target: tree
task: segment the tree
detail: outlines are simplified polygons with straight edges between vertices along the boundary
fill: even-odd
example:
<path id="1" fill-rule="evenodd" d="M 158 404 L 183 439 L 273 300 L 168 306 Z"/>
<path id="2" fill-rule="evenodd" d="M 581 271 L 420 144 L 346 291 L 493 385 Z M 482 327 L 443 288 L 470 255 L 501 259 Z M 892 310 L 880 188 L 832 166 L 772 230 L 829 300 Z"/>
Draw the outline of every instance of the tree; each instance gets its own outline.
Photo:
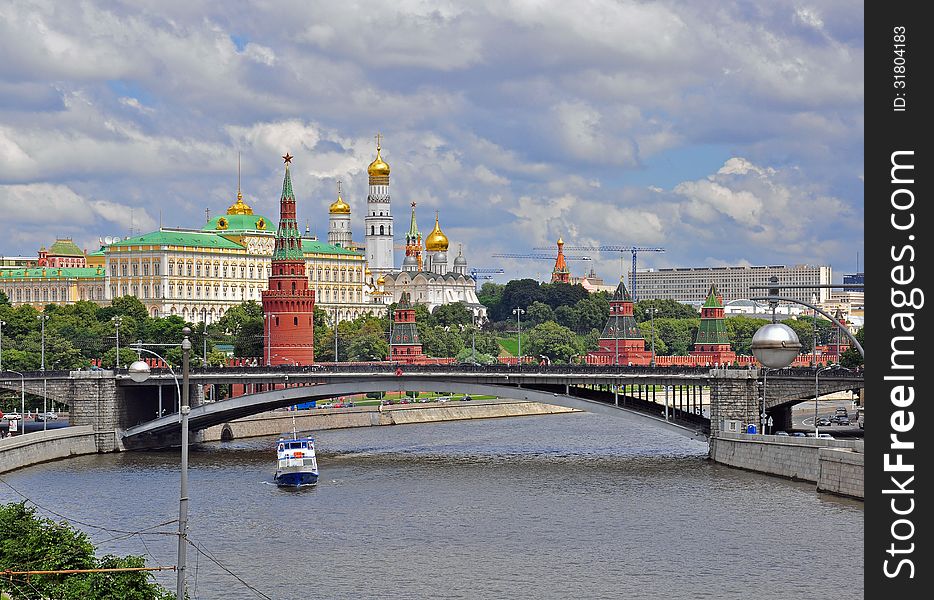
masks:
<path id="1" fill-rule="evenodd" d="M 8 297 L 4 291 L 0 290 L 0 305 L 5 305 L 7 306 L 11 305 L 10 301 Z"/>
<path id="2" fill-rule="evenodd" d="M 419 335 L 423 348 L 423 352 L 427 355 L 433 357 L 454 357 L 465 348 L 464 341 L 458 333 L 447 328 L 436 326 L 429 326 L 427 327 L 419 327 Z"/>
<path id="3" fill-rule="evenodd" d="M 264 342 L 266 333 L 262 307 L 254 301 L 247 301 L 230 309 L 214 324 L 208 328 L 217 336 L 213 339 L 219 339 L 218 334 L 226 335 L 228 340 L 234 345 L 234 354 L 238 357 L 263 357 Z"/>
<path id="4" fill-rule="evenodd" d="M 561 325 L 567 327 L 573 331 L 578 331 L 579 319 L 579 315 L 577 310 L 575 307 L 567 306 L 558 306 L 554 312 L 554 320 Z"/>
<path id="5" fill-rule="evenodd" d="M 22 502 L 0 505 L 0 571 L 85 569 L 108 568 L 138 568 L 146 565 L 142 555 L 121 557 L 109 555 L 99 559 L 94 554 L 94 547 L 87 535 L 64 523 L 59 523 L 37 515 L 35 509 Z M 65 575 L 47 575 L 13 576 L 0 578 L 0 595 L 13 598 L 56 598 L 98 600 L 108 600 L 118 598 L 132 600 L 171 600 L 174 595 L 152 581 L 153 575 L 143 571 L 83 573 Z"/>
<path id="6" fill-rule="evenodd" d="M 464 302 L 453 302 L 455 303 L 444 304 L 436 307 L 432 314 L 436 323 L 443 326 L 470 325 L 473 320 L 473 313 L 469 310 Z"/>
<path id="7" fill-rule="evenodd" d="M 670 355 L 685 356 L 689 354 L 694 342 L 696 331 L 699 326 L 699 319 L 661 319 L 655 318 L 654 323 L 656 334 L 656 354 L 662 354 L 657 340 L 661 340 L 665 349 Z M 651 321 L 647 329 L 651 331 Z M 650 343 L 650 332 L 648 338 Z"/>
<path id="8" fill-rule="evenodd" d="M 855 368 L 864 368 L 864 358 L 853 345 L 840 356 L 840 365 L 851 369 Z M 865 346 L 864 335 L 865 327 L 858 329 L 854 337 L 860 342 L 860 345 Z"/>
<path id="9" fill-rule="evenodd" d="M 687 304 L 683 304 L 671 299 L 651 299 L 649 300 L 643 300 L 635 303 L 633 315 L 637 322 L 646 321 L 652 319 L 647 309 L 652 308 L 658 309 L 653 318 L 686 319 L 695 319 L 699 316 L 698 311 L 692 306 Z"/>
<path id="10" fill-rule="evenodd" d="M 541 324 L 547 321 L 554 321 L 555 319 L 554 312 L 548 304 L 536 301 L 531 304 L 526 310 L 526 320 L 533 325 Z"/>
<path id="11" fill-rule="evenodd" d="M 505 287 L 504 285 L 491 282 L 486 282 L 481 287 L 478 296 L 479 301 L 488 308 L 491 309 L 501 304 L 503 291 Z"/>
<path id="12" fill-rule="evenodd" d="M 500 304 L 491 308 L 492 318 L 496 320 L 506 320 L 512 316 L 512 310 L 518 307 L 524 309 L 536 301 L 547 302 L 547 294 L 542 290 L 538 281 L 526 278 L 527 279 L 513 280 L 507 283 L 503 291 Z"/>
<path id="13" fill-rule="evenodd" d="M 132 317 L 138 322 L 144 322 L 149 316 L 148 311 L 141 301 L 134 296 L 126 295 L 112 300 L 111 306 L 101 309 L 99 318 L 104 321 L 108 321 L 112 316 L 128 316 Z"/>
<path id="14" fill-rule="evenodd" d="M 560 282 L 545 284 L 540 286 L 546 297 L 545 302 L 554 309 L 560 306 L 573 306 L 588 297 L 588 292 L 579 284 L 571 284 Z"/>
<path id="15" fill-rule="evenodd" d="M 567 362 L 573 355 L 582 353 L 582 348 L 577 338 L 571 330 L 552 321 L 548 321 L 532 328 L 523 336 L 524 350 L 523 354 L 527 356 L 546 356 L 552 360 Z"/>
<path id="16" fill-rule="evenodd" d="M 595 294 L 579 302 L 576 306 L 578 327 L 575 331 L 582 332 L 590 331 L 592 329 L 602 329 L 606 323 L 609 316 L 609 303 L 604 296 Z"/>
<path id="17" fill-rule="evenodd" d="M 738 354 L 743 355 L 752 355 L 751 348 L 752 337 L 758 329 L 764 325 L 770 322 L 766 319 L 761 319 L 746 317 L 748 316 L 739 315 L 725 319 L 732 349 Z"/>
<path id="18" fill-rule="evenodd" d="M 385 360 L 389 354 L 389 345 L 382 335 L 376 335 L 372 332 L 362 332 L 349 344 L 347 360 L 354 361 L 376 361 Z"/>

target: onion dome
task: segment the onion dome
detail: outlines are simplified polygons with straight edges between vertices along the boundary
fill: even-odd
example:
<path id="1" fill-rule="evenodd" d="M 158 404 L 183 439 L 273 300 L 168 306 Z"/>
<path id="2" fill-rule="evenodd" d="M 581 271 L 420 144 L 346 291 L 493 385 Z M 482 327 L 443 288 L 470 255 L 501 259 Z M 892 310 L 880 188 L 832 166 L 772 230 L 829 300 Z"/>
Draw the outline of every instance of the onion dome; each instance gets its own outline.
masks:
<path id="1" fill-rule="evenodd" d="M 459 254 L 454 260 L 454 266 L 465 266 L 467 265 L 467 261 L 465 257 L 461 254 Z"/>
<path id="2" fill-rule="evenodd" d="M 250 215 L 254 214 L 252 209 L 250 206 L 243 202 L 243 198 L 242 194 L 238 189 L 237 201 L 227 209 L 227 215 Z"/>
<path id="3" fill-rule="evenodd" d="M 351 207 L 347 203 L 343 201 L 342 197 L 338 194 L 338 199 L 330 205 L 329 210 L 329 214 L 351 214 Z"/>
<path id="4" fill-rule="evenodd" d="M 380 136 L 377 134 L 377 157 L 368 167 L 367 171 L 369 176 L 371 185 L 387 185 L 390 172 L 390 166 L 381 158 L 381 147 L 379 141 Z"/>
<path id="5" fill-rule="evenodd" d="M 428 235 L 425 242 L 425 247 L 427 251 L 439 251 L 446 252 L 449 246 L 449 242 L 447 237 L 441 230 L 439 224 L 439 219 L 436 212 L 436 222 L 433 230 Z"/>
<path id="6" fill-rule="evenodd" d="M 384 285 L 385 281 L 385 277 L 383 275 L 379 275 L 381 276 L 377 279 L 376 283 L 381 286 Z"/>
<path id="7" fill-rule="evenodd" d="M 403 270 L 409 270 L 409 268 L 413 268 L 417 269 L 418 265 L 418 259 L 413 255 L 407 255 L 403 260 L 402 266 Z"/>

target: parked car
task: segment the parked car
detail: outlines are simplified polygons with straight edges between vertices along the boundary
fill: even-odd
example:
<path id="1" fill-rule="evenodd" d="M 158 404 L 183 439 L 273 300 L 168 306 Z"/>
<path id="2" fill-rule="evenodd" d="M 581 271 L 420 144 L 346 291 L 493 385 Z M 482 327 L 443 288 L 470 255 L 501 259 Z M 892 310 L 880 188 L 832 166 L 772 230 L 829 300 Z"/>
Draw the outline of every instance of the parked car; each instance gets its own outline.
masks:
<path id="1" fill-rule="evenodd" d="M 2 417 L 12 421 L 13 420 L 21 420 L 22 416 L 18 413 L 13 412 L 15 413 L 4 413 Z"/>

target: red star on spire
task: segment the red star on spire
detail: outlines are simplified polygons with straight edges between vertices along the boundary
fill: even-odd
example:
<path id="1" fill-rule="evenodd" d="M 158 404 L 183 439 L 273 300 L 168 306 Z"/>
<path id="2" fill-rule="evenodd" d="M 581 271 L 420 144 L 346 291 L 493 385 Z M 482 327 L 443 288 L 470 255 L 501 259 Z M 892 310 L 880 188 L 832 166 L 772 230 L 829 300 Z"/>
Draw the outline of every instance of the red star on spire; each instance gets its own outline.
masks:
<path id="1" fill-rule="evenodd" d="M 288 151 L 287 154 L 281 157 L 283 158 L 285 163 L 288 164 L 290 164 L 291 160 L 292 160 L 293 156 L 289 155 Z"/>

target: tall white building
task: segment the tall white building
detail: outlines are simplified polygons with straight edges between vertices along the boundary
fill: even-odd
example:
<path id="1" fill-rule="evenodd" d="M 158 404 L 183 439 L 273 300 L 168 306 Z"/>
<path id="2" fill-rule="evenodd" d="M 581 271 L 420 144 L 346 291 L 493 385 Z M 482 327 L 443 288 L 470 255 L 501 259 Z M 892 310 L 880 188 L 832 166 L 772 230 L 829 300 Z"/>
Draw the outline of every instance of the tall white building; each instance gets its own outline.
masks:
<path id="1" fill-rule="evenodd" d="M 637 270 L 638 300 L 657 299 L 670 299 L 687 304 L 703 304 L 711 284 L 715 285 L 726 301 L 762 297 L 768 294 L 766 289 L 751 290 L 751 286 L 767 286 L 771 276 L 777 277 L 780 285 L 823 285 L 832 283 L 832 270 L 830 266 L 801 265 L 790 266 L 775 265 L 765 266 L 698 267 Z M 809 303 L 823 303 L 830 297 L 830 290 L 826 288 L 800 289 L 780 289 L 780 295 Z M 628 280 L 632 281 L 632 271 Z"/>
<path id="2" fill-rule="evenodd" d="M 376 276 L 392 271 L 394 266 L 393 253 L 393 218 L 391 214 L 391 206 L 389 186 L 390 167 L 381 157 L 380 135 L 377 135 L 377 158 L 368 166 L 369 186 L 369 191 L 367 199 L 367 214 L 365 218 L 365 254 L 367 265 Z"/>

